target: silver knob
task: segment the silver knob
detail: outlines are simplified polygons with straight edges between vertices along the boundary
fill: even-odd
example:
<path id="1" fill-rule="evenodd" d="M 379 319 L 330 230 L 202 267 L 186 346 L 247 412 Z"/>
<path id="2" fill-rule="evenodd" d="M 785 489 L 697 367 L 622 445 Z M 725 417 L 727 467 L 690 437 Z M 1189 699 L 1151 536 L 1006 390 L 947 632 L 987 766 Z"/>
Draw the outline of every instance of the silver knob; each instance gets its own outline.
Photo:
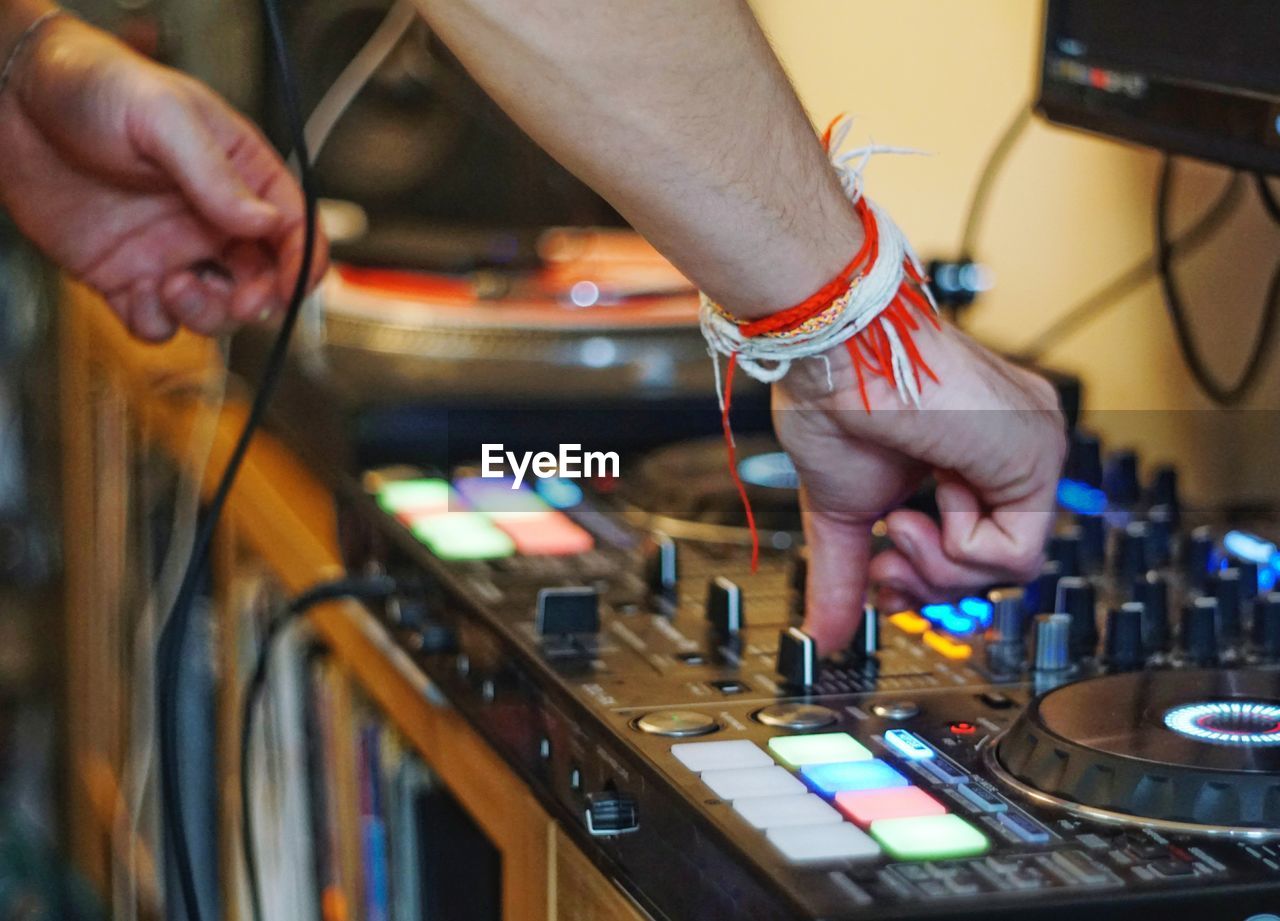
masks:
<path id="1" fill-rule="evenodd" d="M 987 634 L 986 646 L 988 665 L 994 670 L 1002 672 L 1018 671 L 1022 666 L 1024 657 L 1023 631 L 1024 593 L 1018 588 L 995 589 L 987 595 L 992 605 L 992 622 Z"/>
<path id="2" fill-rule="evenodd" d="M 1069 669 L 1071 662 L 1069 642 L 1072 619 L 1068 614 L 1043 614 L 1036 618 L 1034 638 L 1035 650 L 1034 667 L 1037 672 L 1057 672 Z"/>

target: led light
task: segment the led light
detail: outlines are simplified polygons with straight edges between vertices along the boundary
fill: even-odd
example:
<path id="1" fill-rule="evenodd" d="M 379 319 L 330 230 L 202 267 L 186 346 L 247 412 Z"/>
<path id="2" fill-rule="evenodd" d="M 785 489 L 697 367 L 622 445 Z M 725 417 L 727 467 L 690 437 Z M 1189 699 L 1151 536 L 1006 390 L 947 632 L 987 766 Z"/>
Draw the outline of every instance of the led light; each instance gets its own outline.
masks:
<path id="1" fill-rule="evenodd" d="M 1241 559 L 1257 563 L 1260 567 L 1272 565 L 1277 553 L 1276 545 L 1257 536 L 1243 531 L 1233 530 L 1224 535 L 1222 543 L 1225 549 L 1231 554 Z"/>
<path id="2" fill-rule="evenodd" d="M 530 513 L 543 513 L 551 510 L 549 505 L 528 487 L 513 488 L 514 479 L 505 477 L 493 478 L 469 477 L 456 480 L 454 485 L 459 494 L 477 511 L 482 512 L 497 520 L 509 515 L 526 515 Z"/>
<path id="3" fill-rule="evenodd" d="M 435 478 L 386 482 L 377 493 L 376 501 L 383 510 L 391 514 L 428 514 L 449 511 L 452 491 L 446 480 Z"/>
<path id="4" fill-rule="evenodd" d="M 891 615 L 888 619 L 890 623 L 905 633 L 916 635 L 922 634 L 930 629 L 930 622 L 919 614 L 913 611 L 904 611 Z"/>
<path id="5" fill-rule="evenodd" d="M 560 512 L 549 511 L 540 513 L 518 513 L 498 516 L 494 519 L 497 526 L 514 540 L 518 553 L 527 556 L 568 556 L 589 552 L 594 546 L 594 539 L 590 533 L 581 528 Z"/>
<path id="6" fill-rule="evenodd" d="M 872 759 L 872 753 L 846 733 L 821 733 L 808 735 L 779 736 L 769 740 L 768 747 L 776 758 L 793 767 L 808 765 L 863 761 Z"/>
<path id="7" fill-rule="evenodd" d="M 922 638 L 924 643 L 936 652 L 948 659 L 959 661 L 968 660 L 972 654 L 972 648 L 969 644 L 955 641 L 939 633 L 932 631 L 927 631 Z"/>
<path id="8" fill-rule="evenodd" d="M 983 598 L 973 597 L 965 597 L 960 600 L 957 605 L 960 611 L 972 618 L 983 628 L 990 626 L 992 621 L 993 607 L 990 601 Z"/>
<path id="9" fill-rule="evenodd" d="M 941 603 L 925 605 L 921 609 L 921 614 L 930 622 L 943 630 L 954 635 L 967 636 L 975 632 L 978 628 L 978 623 L 954 605 Z"/>
<path id="10" fill-rule="evenodd" d="M 1067 479 L 1061 479 L 1057 488 L 1057 503 L 1066 510 L 1088 515 L 1102 514 L 1107 508 L 1106 494 L 1101 490 L 1078 481 Z"/>
<path id="11" fill-rule="evenodd" d="M 436 556 L 446 560 L 478 560 L 510 557 L 515 551 L 514 543 L 510 537 L 495 527 L 483 516 L 476 513 L 459 512 L 432 516 L 413 520 L 411 530 Z"/>
<path id="12" fill-rule="evenodd" d="M 904 776 L 887 763 L 878 759 L 851 762 L 807 765 L 800 769 L 800 774 L 812 790 L 828 798 L 840 792 L 872 790 L 908 786 L 908 781 Z"/>
<path id="13" fill-rule="evenodd" d="M 852 821 L 865 829 L 878 820 L 944 815 L 947 811 L 945 807 L 919 787 L 907 786 L 886 789 L 838 792 L 834 800 L 835 806 Z"/>
<path id="14" fill-rule="evenodd" d="M 559 477 L 551 477 L 537 480 L 534 487 L 537 493 L 553 508 L 562 510 L 572 508 L 582 503 L 584 496 L 583 490 L 575 482 Z"/>
<path id="15" fill-rule="evenodd" d="M 870 834 L 895 858 L 910 860 L 946 859 L 982 854 L 988 849 L 989 842 L 986 836 L 960 817 L 950 814 L 917 817 L 882 819 L 871 823 Z"/>
<path id="16" fill-rule="evenodd" d="M 885 744 L 901 756 L 910 760 L 926 760 L 935 757 L 935 752 L 931 747 L 913 733 L 903 729 L 890 729 L 885 732 L 883 737 Z"/>
<path id="17" fill-rule="evenodd" d="M 1220 701 L 1188 704 L 1171 709 L 1164 716 L 1164 726 L 1182 735 L 1215 744 L 1272 746 L 1280 744 L 1280 704 L 1250 701 Z"/>

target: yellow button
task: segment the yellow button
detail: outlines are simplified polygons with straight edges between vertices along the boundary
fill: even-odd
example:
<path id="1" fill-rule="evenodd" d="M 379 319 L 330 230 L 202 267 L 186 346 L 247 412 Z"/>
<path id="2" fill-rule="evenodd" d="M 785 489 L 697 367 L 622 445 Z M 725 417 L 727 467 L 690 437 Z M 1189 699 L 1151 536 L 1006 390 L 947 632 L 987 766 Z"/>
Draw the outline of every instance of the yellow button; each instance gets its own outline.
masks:
<path id="1" fill-rule="evenodd" d="M 921 635 L 930 629 L 930 622 L 914 611 L 902 611 L 892 615 L 888 619 L 892 624 L 903 632 L 914 635 Z"/>
<path id="2" fill-rule="evenodd" d="M 936 652 L 947 658 L 955 660 L 967 660 L 972 655 L 972 647 L 968 644 L 956 641 L 939 633 L 929 630 L 923 634 L 923 642 Z"/>

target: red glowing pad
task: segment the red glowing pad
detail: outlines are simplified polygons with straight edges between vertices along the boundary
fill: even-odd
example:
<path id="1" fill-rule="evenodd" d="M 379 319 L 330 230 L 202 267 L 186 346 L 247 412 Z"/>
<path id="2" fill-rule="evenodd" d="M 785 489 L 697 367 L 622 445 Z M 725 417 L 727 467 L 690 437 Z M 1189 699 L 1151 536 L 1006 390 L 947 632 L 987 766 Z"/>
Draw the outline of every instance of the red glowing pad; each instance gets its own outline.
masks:
<path id="1" fill-rule="evenodd" d="M 508 534 L 515 543 L 517 552 L 524 555 L 565 556 L 586 553 L 594 547 L 593 536 L 560 512 L 549 511 L 512 514 L 495 519 L 496 525 Z"/>
<path id="2" fill-rule="evenodd" d="M 919 787 L 907 786 L 874 790 L 841 792 L 835 796 L 834 804 L 845 816 L 863 828 L 869 827 L 871 823 L 883 819 L 920 817 L 946 814 L 945 807 Z"/>

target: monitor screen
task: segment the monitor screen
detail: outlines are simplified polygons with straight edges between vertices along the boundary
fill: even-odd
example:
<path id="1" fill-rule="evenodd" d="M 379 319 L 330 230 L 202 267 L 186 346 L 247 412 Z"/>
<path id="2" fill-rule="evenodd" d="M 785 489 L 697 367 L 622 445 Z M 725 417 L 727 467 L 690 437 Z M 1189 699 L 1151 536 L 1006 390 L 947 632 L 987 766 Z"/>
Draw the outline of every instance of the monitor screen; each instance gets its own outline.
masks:
<path id="1" fill-rule="evenodd" d="M 1039 108 L 1051 120 L 1170 151 L 1270 173 L 1280 173 L 1280 3 L 1275 0 L 1231 0 L 1215 3 L 1191 0 L 1048 0 Z"/>

